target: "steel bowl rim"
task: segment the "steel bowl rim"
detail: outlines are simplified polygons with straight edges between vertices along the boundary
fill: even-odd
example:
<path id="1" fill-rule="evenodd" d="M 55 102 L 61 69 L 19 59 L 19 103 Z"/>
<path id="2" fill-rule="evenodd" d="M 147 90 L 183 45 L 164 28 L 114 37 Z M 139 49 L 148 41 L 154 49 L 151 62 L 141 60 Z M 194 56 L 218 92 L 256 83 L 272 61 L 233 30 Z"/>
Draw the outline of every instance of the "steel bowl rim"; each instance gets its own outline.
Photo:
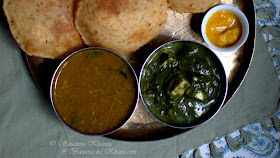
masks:
<path id="1" fill-rule="evenodd" d="M 88 48 L 83 48 L 76 51 L 72 53 L 62 60 L 57 67 L 52 77 L 50 87 L 50 99 L 53 109 L 60 121 L 64 124 L 69 128 L 74 131 L 83 135 L 90 136 L 103 136 L 111 134 L 115 132 L 125 125 L 131 118 L 135 111 L 139 101 L 139 94 L 140 92 L 138 84 L 139 84 L 139 81 L 136 74 L 134 69 L 129 62 L 125 59 L 119 54 L 109 49 L 101 47 L 86 47 Z M 53 87 L 52 89 L 56 76 L 56 75 L 61 66 L 70 58 L 76 54 L 88 50 L 95 50 L 95 49 L 108 51 L 116 55 L 124 61 L 129 67 L 133 73 L 134 78 L 136 82 L 137 91 L 136 92 L 135 96 L 136 96 L 135 100 L 135 104 L 129 115 L 123 123 L 118 127 L 111 131 L 100 134 L 92 134 L 84 133 L 80 131 L 76 130 L 70 126 L 65 123 L 60 116 L 57 111 L 53 100 L 53 94 L 52 96 Z"/>
<path id="2" fill-rule="evenodd" d="M 143 104 L 147 110 L 156 120 L 165 125 L 173 128 L 182 129 L 188 129 L 196 127 L 205 123 L 212 119 L 221 109 L 222 108 L 226 98 L 228 89 L 228 82 L 225 70 L 223 65 L 220 59 L 215 53 L 214 51 L 213 51 L 208 47 L 198 42 L 190 40 L 172 40 L 161 45 L 154 50 L 152 52 L 146 59 L 142 66 L 139 76 L 139 84 L 138 82 L 139 89 L 138 87 L 141 100 L 143 103 Z M 219 62 L 222 68 L 223 75 L 225 79 L 224 81 L 225 83 L 225 90 L 223 93 L 223 98 L 219 107 L 211 117 L 207 118 L 207 120 L 191 126 L 179 126 L 171 125 L 162 121 L 155 116 L 154 115 L 149 109 L 146 104 L 142 95 L 141 84 L 141 78 L 143 71 L 144 68 L 151 57 L 154 54 L 161 48 L 164 46 L 176 42 L 188 42 L 195 43 L 209 50 Z"/>

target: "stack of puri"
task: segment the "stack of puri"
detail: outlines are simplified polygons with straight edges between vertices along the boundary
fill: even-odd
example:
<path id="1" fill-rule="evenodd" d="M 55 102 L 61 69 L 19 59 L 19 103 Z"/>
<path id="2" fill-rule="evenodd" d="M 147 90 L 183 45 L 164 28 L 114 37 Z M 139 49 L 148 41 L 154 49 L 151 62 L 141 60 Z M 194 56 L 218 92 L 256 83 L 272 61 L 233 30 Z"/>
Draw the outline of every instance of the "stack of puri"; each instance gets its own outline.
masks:
<path id="1" fill-rule="evenodd" d="M 96 46 L 108 48 L 120 54 L 125 55 L 135 51 L 155 37 L 163 30 L 167 17 L 167 0 L 81 0 L 78 2 L 74 0 L 3 0 L 3 8 L 12 34 L 19 46 L 25 53 L 29 55 L 43 58 L 60 59 L 64 58 L 73 52 L 84 47 L 84 43 L 88 46 Z"/>
<path id="2" fill-rule="evenodd" d="M 168 6 L 178 13 L 183 13 L 187 12 L 192 13 L 204 12 L 213 6 L 218 4 L 220 0 L 3 0 L 3 8 L 12 34 L 19 46 L 27 55 L 45 58 L 58 59 L 62 59 L 75 51 L 87 46 L 102 47 L 112 50 L 122 55 L 131 54 L 160 34 L 164 28 L 167 18 L 167 12 Z"/>
<path id="3" fill-rule="evenodd" d="M 220 0 L 167 0 L 168 2 L 168 6 L 174 10 L 175 11 L 179 13 L 201 13 L 205 12 L 211 8 L 219 4 Z"/>
<path id="4" fill-rule="evenodd" d="M 110 49 L 122 55 L 126 55 L 134 52 L 154 38 L 162 31 L 165 25 L 167 17 L 167 0 L 81 0 L 78 4 L 75 20 L 75 26 L 87 46 L 98 46 Z"/>
<path id="5" fill-rule="evenodd" d="M 70 54 L 74 51 L 83 48 L 84 44 L 79 34 L 75 28 L 73 15 L 74 5 L 75 4 L 73 0 L 3 0 L 3 8 L 12 34 L 21 49 L 27 54 L 31 56 L 35 56 L 45 58 L 60 59 L 65 57 Z"/>

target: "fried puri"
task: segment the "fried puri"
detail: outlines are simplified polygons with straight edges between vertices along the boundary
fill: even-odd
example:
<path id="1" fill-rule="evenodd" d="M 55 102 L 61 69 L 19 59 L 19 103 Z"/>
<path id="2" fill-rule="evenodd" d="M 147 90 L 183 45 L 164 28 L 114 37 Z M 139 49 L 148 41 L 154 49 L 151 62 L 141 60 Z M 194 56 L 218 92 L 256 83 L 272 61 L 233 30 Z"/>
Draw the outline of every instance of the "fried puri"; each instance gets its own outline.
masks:
<path id="1" fill-rule="evenodd" d="M 74 0 L 3 0 L 3 6 L 4 12 L 7 18 L 11 32 L 16 41 L 20 47 L 26 54 L 37 57 L 57 59 L 65 57 L 74 51 L 79 49 L 84 46 L 83 42 L 79 34 L 75 29 L 74 24 L 73 12 L 74 8 Z"/>
<path id="2" fill-rule="evenodd" d="M 154 38 L 163 30 L 167 19 L 167 0 L 95 0 L 81 0 L 78 4 L 77 11 L 75 15 L 75 25 L 86 45 L 104 47 L 112 50 L 122 55 L 126 55 L 134 52 Z"/>
<path id="3" fill-rule="evenodd" d="M 221 1 L 219 0 L 167 0 L 168 2 L 169 7 L 170 7 L 175 11 L 179 13 L 188 13 L 186 12 L 193 13 L 200 13 L 204 12 L 208 10 L 219 3 Z"/>

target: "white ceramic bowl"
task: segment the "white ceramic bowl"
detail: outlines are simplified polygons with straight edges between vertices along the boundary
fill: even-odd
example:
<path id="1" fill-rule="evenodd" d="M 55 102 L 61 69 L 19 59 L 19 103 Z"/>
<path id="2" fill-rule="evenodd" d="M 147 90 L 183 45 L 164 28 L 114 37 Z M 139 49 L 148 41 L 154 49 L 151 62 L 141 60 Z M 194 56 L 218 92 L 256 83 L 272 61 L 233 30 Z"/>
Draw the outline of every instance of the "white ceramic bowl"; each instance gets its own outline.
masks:
<path id="1" fill-rule="evenodd" d="M 208 46 L 212 48 L 217 51 L 224 52 L 231 52 L 236 50 L 242 46 L 246 41 L 248 37 L 249 31 L 249 24 L 247 19 L 243 12 L 237 8 L 233 6 L 229 5 L 219 5 L 209 10 L 204 17 L 201 26 L 201 30 L 204 41 L 208 44 Z M 237 15 L 242 26 L 242 33 L 241 37 L 237 43 L 230 47 L 223 48 L 216 46 L 210 42 L 206 35 L 206 33 L 205 28 L 209 18 L 216 12 L 221 10 L 225 10 L 230 11 L 236 14 Z"/>

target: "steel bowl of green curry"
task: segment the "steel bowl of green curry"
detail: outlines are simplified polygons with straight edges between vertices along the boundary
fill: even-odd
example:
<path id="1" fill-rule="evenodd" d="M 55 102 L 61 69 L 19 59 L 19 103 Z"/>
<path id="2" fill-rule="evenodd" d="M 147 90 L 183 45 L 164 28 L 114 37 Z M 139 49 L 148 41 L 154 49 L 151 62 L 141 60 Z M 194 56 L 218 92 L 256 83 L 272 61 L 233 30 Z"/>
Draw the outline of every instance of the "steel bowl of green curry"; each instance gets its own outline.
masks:
<path id="1" fill-rule="evenodd" d="M 138 101 L 138 87 L 136 74 L 130 64 L 126 60 L 116 53 L 107 49 L 94 47 L 95 48 L 86 48 L 73 53 L 62 61 L 56 70 L 53 76 L 50 88 L 50 95 L 53 108 L 60 120 L 72 129 L 80 133 L 88 135 L 104 135 L 109 134 L 117 130 L 126 123 L 133 113 Z"/>
<path id="2" fill-rule="evenodd" d="M 199 125 L 211 119 L 221 108 L 225 100 L 228 85 L 225 71 L 221 62 L 217 56 L 210 49 L 203 45 L 192 41 L 176 40 L 164 44 L 152 52 L 145 62 L 140 73 L 139 89 L 141 98 L 145 106 L 151 115 L 161 122 L 169 126 L 177 128 L 191 128 Z"/>

